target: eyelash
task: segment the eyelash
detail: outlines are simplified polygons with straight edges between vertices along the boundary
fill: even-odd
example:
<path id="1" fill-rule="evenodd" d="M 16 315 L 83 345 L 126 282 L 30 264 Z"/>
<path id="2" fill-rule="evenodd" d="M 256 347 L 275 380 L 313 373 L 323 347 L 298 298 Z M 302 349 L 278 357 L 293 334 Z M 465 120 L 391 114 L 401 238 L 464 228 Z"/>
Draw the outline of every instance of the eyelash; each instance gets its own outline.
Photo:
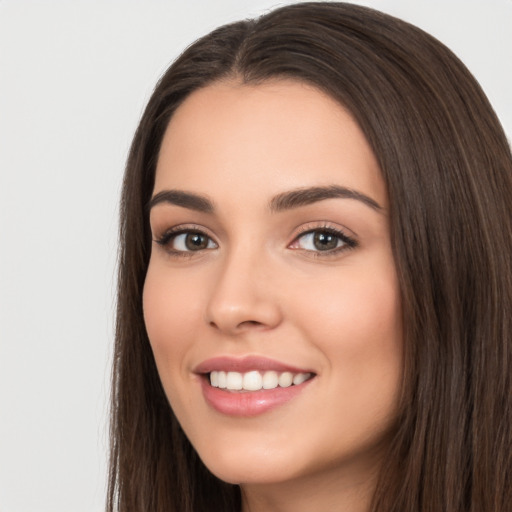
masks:
<path id="1" fill-rule="evenodd" d="M 341 241 L 342 245 L 334 248 L 323 251 L 319 250 L 310 250 L 302 249 L 313 257 L 327 257 L 339 255 L 342 252 L 356 248 L 359 244 L 355 238 L 347 235 L 344 231 L 339 228 L 336 228 L 325 223 L 324 225 L 311 227 L 309 226 L 303 227 L 291 243 L 290 245 L 296 244 L 299 240 L 315 233 L 321 233 L 333 236 L 338 239 L 338 242 Z M 294 250 L 301 250 L 300 247 Z"/>
<path id="2" fill-rule="evenodd" d="M 203 236 L 208 239 L 208 245 L 211 241 L 218 247 L 217 243 L 213 241 L 213 238 L 208 235 L 202 228 L 194 226 L 177 226 L 166 231 L 158 238 L 153 241 L 165 248 L 170 255 L 180 257 L 190 257 L 196 252 L 201 252 L 205 250 L 212 250 L 208 247 L 204 249 L 196 251 L 190 250 L 177 250 L 171 247 L 171 242 L 179 236 L 184 234 L 188 235 L 195 234 Z"/>
<path id="3" fill-rule="evenodd" d="M 203 229 L 198 226 L 177 226 L 166 231 L 158 238 L 153 240 L 159 245 L 165 248 L 171 256 L 184 257 L 190 257 L 197 253 L 203 252 L 218 247 L 218 244 Z M 305 227 L 300 230 L 288 247 L 292 246 L 302 239 L 309 235 L 316 233 L 322 233 L 333 236 L 338 239 L 338 244 L 341 240 L 342 245 L 326 251 L 301 249 L 300 246 L 291 250 L 302 250 L 312 257 L 326 257 L 338 255 L 339 253 L 356 248 L 359 244 L 355 239 L 349 236 L 343 230 L 327 225 L 321 226 Z M 192 250 L 178 250 L 171 247 L 171 242 L 179 236 L 184 234 L 188 235 L 197 234 L 208 238 L 208 244 L 213 243 L 216 247 L 206 247 L 196 251 Z"/>

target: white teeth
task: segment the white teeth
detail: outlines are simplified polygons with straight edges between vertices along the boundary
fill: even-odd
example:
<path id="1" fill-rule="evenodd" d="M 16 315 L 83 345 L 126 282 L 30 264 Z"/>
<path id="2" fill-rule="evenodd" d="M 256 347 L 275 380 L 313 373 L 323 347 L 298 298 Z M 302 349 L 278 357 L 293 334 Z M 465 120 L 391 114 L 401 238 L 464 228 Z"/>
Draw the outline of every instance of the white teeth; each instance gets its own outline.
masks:
<path id="1" fill-rule="evenodd" d="M 232 390 L 240 390 L 242 389 L 243 381 L 243 377 L 241 373 L 235 372 L 227 372 L 226 378 L 227 388 L 227 389 Z"/>
<path id="2" fill-rule="evenodd" d="M 235 391 L 243 390 L 250 391 L 258 391 L 262 389 L 274 389 L 278 387 L 288 387 L 292 385 L 300 385 L 311 377 L 311 373 L 301 373 L 295 374 L 288 372 L 278 373 L 274 371 L 267 371 L 262 374 L 258 371 L 254 370 L 246 373 L 217 371 L 210 372 L 210 382 L 213 387 Z"/>
<path id="3" fill-rule="evenodd" d="M 250 371 L 252 372 L 245 373 L 243 377 L 243 389 L 247 390 L 252 391 L 260 390 L 262 387 L 263 379 L 261 375 L 258 371 Z"/>
<path id="4" fill-rule="evenodd" d="M 277 387 L 278 385 L 278 376 L 277 372 L 273 371 L 268 371 L 264 373 L 263 378 L 263 389 L 273 389 Z"/>
<path id="5" fill-rule="evenodd" d="M 219 385 L 219 373 L 221 372 L 211 372 L 210 377 L 210 383 L 212 387 L 218 387 Z"/>
<path id="6" fill-rule="evenodd" d="M 215 373 L 219 374 L 218 375 L 218 379 L 217 383 L 219 388 L 226 389 L 227 385 L 226 380 L 226 372 L 222 371 L 220 371 Z"/>
<path id="7" fill-rule="evenodd" d="M 279 380 L 278 380 L 280 388 L 281 387 L 288 387 L 292 385 L 293 381 L 293 374 L 289 372 L 284 372 L 279 376 Z"/>
<path id="8" fill-rule="evenodd" d="M 293 384 L 295 385 L 299 385 L 306 381 L 309 377 L 309 374 L 303 373 L 299 374 L 296 374 L 293 378 Z"/>

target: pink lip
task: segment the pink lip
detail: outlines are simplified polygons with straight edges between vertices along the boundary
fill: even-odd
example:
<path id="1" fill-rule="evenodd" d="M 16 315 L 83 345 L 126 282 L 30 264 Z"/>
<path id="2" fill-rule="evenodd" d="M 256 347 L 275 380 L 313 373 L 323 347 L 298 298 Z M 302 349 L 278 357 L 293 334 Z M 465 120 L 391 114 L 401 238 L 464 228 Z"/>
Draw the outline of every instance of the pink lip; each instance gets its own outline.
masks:
<path id="1" fill-rule="evenodd" d="M 210 373 L 212 371 L 234 371 L 244 373 L 252 370 L 284 372 L 287 371 L 294 373 L 315 373 L 310 370 L 292 366 L 267 358 L 259 356 L 247 356 L 240 358 L 229 356 L 222 356 L 209 359 L 199 364 L 195 369 L 195 373 L 202 374 Z"/>
<path id="2" fill-rule="evenodd" d="M 243 373 L 251 370 L 302 373 L 314 373 L 308 370 L 301 369 L 259 356 L 249 356 L 244 358 L 220 357 L 207 360 L 198 365 L 194 372 L 201 374 L 199 378 L 204 399 L 212 408 L 221 413 L 229 416 L 244 417 L 252 417 L 265 413 L 285 404 L 302 393 L 314 379 L 310 379 L 299 385 L 294 385 L 284 388 L 279 387 L 270 390 L 252 391 L 230 391 L 210 386 L 208 373 L 212 371 L 235 371 Z"/>
<path id="3" fill-rule="evenodd" d="M 200 378 L 203 395 L 207 403 L 217 411 L 225 415 L 243 417 L 250 417 L 262 414 L 283 405 L 291 400 L 301 393 L 309 384 L 314 379 L 310 379 L 299 385 L 293 385 L 289 387 L 283 388 L 278 387 L 271 390 L 237 392 L 229 391 L 213 387 L 209 383 L 208 376 Z"/>

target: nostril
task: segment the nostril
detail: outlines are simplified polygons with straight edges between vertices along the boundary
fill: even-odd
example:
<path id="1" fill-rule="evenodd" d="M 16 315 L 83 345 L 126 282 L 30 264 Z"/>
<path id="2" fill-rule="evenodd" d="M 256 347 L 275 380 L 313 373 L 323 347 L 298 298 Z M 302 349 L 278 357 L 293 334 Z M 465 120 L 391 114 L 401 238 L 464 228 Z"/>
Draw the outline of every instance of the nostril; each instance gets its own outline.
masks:
<path id="1" fill-rule="evenodd" d="M 246 328 L 253 328 L 262 327 L 265 325 L 261 322 L 260 322 L 253 320 L 246 320 L 248 321 L 243 321 L 236 325 L 236 329 L 238 330 Z M 216 329 L 220 329 L 219 324 L 218 326 L 216 322 L 210 320 L 209 325 L 212 327 Z"/>
<path id="2" fill-rule="evenodd" d="M 238 328 L 249 327 L 259 327 L 265 325 L 260 322 L 251 320 L 247 320 L 249 321 L 244 321 L 239 324 L 238 327 Z"/>

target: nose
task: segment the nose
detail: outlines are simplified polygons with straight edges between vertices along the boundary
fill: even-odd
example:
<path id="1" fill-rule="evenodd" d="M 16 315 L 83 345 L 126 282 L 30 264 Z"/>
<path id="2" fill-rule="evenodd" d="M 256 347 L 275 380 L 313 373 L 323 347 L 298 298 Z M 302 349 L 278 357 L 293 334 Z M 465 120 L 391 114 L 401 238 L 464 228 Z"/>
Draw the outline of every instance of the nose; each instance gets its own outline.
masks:
<path id="1" fill-rule="evenodd" d="M 282 311 L 276 292 L 271 266 L 262 259 L 261 255 L 249 254 L 242 250 L 227 257 L 220 266 L 206 309 L 206 321 L 212 327 L 227 335 L 235 335 L 258 329 L 262 330 L 276 328 L 282 322 Z"/>

